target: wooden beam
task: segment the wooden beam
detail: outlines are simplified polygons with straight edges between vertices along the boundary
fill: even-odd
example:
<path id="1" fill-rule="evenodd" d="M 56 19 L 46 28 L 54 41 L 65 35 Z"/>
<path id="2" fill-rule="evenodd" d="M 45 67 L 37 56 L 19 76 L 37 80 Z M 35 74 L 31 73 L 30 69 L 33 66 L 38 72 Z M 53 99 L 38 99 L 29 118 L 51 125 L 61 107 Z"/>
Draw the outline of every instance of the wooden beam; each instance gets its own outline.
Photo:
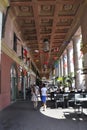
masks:
<path id="1" fill-rule="evenodd" d="M 66 36 L 65 41 L 68 39 L 69 41 L 71 38 L 74 34 L 80 25 L 80 20 L 82 16 L 84 9 L 85 4 L 86 5 L 85 1 L 84 3 L 80 5 L 78 12 L 75 17 L 71 26 Z"/>
<path id="2" fill-rule="evenodd" d="M 69 41 L 73 38 L 72 37 L 75 33 L 78 28 L 79 28 L 80 24 L 80 20 L 81 20 L 84 9 L 87 8 L 87 0 L 84 0 L 84 2 L 83 0 L 81 4 L 80 2 L 80 6 L 78 11 L 76 15 L 70 28 L 64 40 L 65 41 Z M 61 55 L 65 49 L 67 45 L 65 44 L 66 45 L 62 44 L 64 45 L 60 48 L 60 50 L 59 54 Z"/>
<path id="3" fill-rule="evenodd" d="M 11 0 L 10 5 L 13 6 L 30 6 L 31 5 L 32 7 L 32 2 L 26 1 L 28 2 L 23 1 L 25 2 L 21 2 L 17 1 L 13 2 Z"/>

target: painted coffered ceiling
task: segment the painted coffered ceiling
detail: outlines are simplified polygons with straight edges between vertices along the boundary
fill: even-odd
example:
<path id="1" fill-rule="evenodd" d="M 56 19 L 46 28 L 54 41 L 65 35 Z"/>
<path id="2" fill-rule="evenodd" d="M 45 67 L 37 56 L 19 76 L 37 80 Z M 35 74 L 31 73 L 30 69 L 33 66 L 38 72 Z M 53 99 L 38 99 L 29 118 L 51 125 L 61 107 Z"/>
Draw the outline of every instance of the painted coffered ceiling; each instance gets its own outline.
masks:
<path id="1" fill-rule="evenodd" d="M 29 48 L 29 52 L 31 56 L 41 75 L 41 76 L 48 75 L 56 59 L 58 59 L 64 50 L 70 40 L 71 37 L 79 26 L 81 14 L 84 6 L 83 6 L 85 1 L 83 0 L 10 0 L 10 10 L 12 14 L 17 27 L 16 27 L 19 34 L 20 38 L 23 42 L 26 47 Z M 47 42 L 47 44 L 43 43 L 46 42 Z"/>

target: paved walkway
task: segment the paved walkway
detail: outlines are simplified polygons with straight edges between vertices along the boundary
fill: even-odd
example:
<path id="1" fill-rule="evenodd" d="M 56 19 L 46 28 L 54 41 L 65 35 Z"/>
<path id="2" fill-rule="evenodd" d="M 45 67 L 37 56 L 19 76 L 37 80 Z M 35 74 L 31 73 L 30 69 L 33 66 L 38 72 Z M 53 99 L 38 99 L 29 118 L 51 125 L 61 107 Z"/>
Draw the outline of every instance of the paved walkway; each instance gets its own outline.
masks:
<path id="1" fill-rule="evenodd" d="M 34 110 L 33 107 L 32 103 L 29 101 L 19 101 L 4 109 L 4 110 L 0 112 L 0 130 L 87 130 L 87 110 L 85 109 L 83 114 L 76 114 L 72 108 L 67 109 L 63 109 L 61 108 L 57 109 L 53 108 L 51 103 L 49 104 L 48 102 L 48 106 L 46 111 L 43 111 L 41 107 L 41 103 L 39 103 L 38 108 L 38 110 Z"/>

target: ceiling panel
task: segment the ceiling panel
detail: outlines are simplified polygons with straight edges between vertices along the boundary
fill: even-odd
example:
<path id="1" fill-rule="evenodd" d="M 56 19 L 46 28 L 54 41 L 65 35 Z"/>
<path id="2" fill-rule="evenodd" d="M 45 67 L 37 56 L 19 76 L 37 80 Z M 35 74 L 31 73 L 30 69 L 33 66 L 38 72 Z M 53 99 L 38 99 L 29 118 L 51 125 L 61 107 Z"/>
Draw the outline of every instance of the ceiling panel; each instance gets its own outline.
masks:
<path id="1" fill-rule="evenodd" d="M 20 38 L 21 39 L 22 39 L 25 46 L 29 48 L 29 52 L 34 61 L 37 68 L 38 69 L 41 76 L 48 76 L 53 67 L 52 65 L 54 64 L 55 60 L 59 58 L 64 49 L 66 45 L 65 42 L 71 40 L 69 39 L 71 38 L 67 36 L 70 30 L 71 35 L 74 33 L 71 29 L 73 30 L 73 29 L 72 25 L 79 22 L 80 21 L 75 21 L 75 19 L 79 13 L 77 12 L 80 12 L 80 8 L 84 2 L 84 0 L 10 0 L 10 6 L 11 6 L 10 10 L 13 14 L 13 17 L 15 17 L 15 20 L 17 27 L 16 29 L 20 30 L 21 35 Z M 44 43 L 44 41 L 46 41 L 49 43 Z M 38 50 L 38 52 L 35 52 L 35 50 Z M 47 51 L 45 50 L 44 49 L 44 48 L 48 50 Z"/>

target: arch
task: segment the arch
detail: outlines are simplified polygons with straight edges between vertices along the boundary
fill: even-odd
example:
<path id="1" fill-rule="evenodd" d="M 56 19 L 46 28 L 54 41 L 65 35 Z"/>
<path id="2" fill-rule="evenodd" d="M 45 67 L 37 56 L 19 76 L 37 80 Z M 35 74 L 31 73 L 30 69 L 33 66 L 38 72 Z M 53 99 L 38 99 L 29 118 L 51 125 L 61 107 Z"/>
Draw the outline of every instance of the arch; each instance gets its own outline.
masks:
<path id="1" fill-rule="evenodd" d="M 11 101 L 15 101 L 17 97 L 17 93 L 18 89 L 17 90 L 18 86 L 17 88 L 18 82 L 17 77 L 18 79 L 17 68 L 16 63 L 14 63 L 11 65 L 10 74 L 11 82 L 11 86 L 10 93 Z"/>

